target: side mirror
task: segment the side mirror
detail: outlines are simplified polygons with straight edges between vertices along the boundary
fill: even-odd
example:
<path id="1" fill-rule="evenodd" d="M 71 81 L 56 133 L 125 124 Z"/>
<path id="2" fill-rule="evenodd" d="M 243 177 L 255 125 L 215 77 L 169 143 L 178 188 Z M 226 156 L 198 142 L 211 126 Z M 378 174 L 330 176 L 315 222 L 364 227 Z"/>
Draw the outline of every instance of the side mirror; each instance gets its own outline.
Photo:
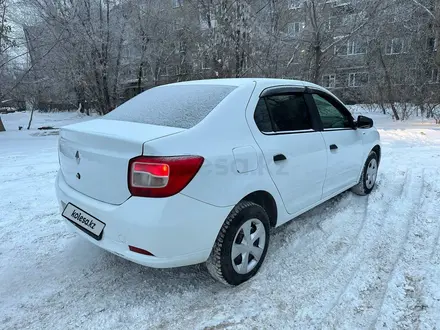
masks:
<path id="1" fill-rule="evenodd" d="M 356 124 L 357 128 L 366 129 L 373 127 L 373 123 L 374 124 L 372 119 L 368 117 L 359 115 Z"/>

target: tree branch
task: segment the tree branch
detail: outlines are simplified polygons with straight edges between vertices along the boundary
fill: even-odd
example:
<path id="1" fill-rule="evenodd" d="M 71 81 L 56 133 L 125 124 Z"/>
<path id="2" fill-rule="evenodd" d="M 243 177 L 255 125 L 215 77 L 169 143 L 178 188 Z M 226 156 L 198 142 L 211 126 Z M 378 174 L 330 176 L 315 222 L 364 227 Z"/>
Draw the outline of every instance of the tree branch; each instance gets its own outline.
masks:
<path id="1" fill-rule="evenodd" d="M 420 7 L 424 10 L 434 19 L 436 19 L 436 17 L 432 11 L 430 10 L 424 5 L 417 0 L 409 0 L 412 2 L 416 5 Z"/>

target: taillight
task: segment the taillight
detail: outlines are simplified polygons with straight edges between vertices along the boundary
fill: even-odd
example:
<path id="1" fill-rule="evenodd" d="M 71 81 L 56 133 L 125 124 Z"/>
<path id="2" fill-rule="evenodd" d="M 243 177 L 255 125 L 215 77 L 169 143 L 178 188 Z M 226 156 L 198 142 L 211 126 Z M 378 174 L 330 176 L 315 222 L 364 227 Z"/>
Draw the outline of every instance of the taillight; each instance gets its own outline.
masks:
<path id="1" fill-rule="evenodd" d="M 148 197 L 168 197 L 176 194 L 185 188 L 198 172 L 204 161 L 204 158 L 199 156 L 179 156 L 165 157 L 141 156 L 130 160 L 129 166 L 128 184 L 130 192 L 133 196 Z"/>

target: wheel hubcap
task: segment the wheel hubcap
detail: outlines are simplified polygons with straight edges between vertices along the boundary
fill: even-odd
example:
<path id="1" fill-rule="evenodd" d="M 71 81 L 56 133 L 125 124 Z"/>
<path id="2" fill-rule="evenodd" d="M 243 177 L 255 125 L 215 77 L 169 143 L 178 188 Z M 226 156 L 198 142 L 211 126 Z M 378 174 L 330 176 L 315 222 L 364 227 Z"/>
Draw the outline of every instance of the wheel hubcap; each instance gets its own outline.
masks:
<path id="1" fill-rule="evenodd" d="M 376 180 L 377 174 L 377 163 L 376 159 L 372 159 L 369 163 L 367 168 L 366 177 L 366 186 L 369 190 L 370 189 L 374 186 Z"/>
<path id="2" fill-rule="evenodd" d="M 232 264 L 235 271 L 240 274 L 246 274 L 253 270 L 256 267 L 260 260 L 264 250 L 266 242 L 266 232 L 263 223 L 255 218 L 247 221 L 240 227 L 234 239 L 231 254 Z"/>

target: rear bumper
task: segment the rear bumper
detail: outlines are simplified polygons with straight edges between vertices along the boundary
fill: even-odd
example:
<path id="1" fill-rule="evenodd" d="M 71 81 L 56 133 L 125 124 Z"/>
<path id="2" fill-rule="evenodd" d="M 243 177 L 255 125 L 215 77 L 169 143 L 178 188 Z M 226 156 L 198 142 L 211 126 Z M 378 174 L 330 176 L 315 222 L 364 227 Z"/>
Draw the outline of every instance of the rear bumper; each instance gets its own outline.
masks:
<path id="1" fill-rule="evenodd" d="M 57 197 L 62 209 L 62 204 L 72 203 L 106 224 L 103 232 L 102 239 L 98 241 L 79 229 L 66 219 L 69 228 L 94 244 L 106 250 L 124 258 L 143 265 L 156 268 L 166 268 L 184 266 L 204 262 L 208 258 L 218 233 L 232 207 L 216 207 L 180 194 L 167 198 L 148 198 L 132 197 L 120 205 L 114 205 L 101 202 L 86 196 L 68 186 L 64 180 L 63 175 L 59 172 L 56 182 Z M 154 256 L 148 256 L 133 252 L 129 250 L 129 245 L 137 247 L 151 252 Z"/>

